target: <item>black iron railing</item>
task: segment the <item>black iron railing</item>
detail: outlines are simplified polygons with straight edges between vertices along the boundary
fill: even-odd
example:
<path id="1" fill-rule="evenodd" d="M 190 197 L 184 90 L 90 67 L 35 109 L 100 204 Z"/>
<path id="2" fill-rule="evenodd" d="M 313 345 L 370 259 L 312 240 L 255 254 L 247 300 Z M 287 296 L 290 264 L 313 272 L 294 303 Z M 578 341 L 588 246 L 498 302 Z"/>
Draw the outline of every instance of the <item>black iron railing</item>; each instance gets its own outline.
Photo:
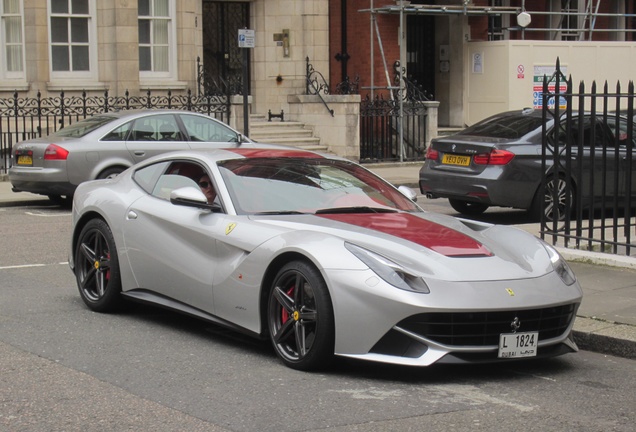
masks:
<path id="1" fill-rule="evenodd" d="M 587 93 L 585 84 L 581 83 L 577 92 L 573 91 L 572 79 L 565 79 L 558 59 L 555 73 L 550 77 L 544 77 L 542 100 L 544 124 L 543 128 L 542 169 L 545 174 L 539 194 L 544 197 L 541 215 L 541 237 L 549 240 L 556 245 L 616 254 L 632 255 L 636 253 L 634 212 L 636 204 L 636 154 L 634 150 L 636 139 L 634 120 L 636 99 L 633 82 L 629 83 L 627 92 L 621 91 L 621 84 L 617 83 L 615 92 L 610 92 L 607 82 L 599 93 L 595 82 Z"/>

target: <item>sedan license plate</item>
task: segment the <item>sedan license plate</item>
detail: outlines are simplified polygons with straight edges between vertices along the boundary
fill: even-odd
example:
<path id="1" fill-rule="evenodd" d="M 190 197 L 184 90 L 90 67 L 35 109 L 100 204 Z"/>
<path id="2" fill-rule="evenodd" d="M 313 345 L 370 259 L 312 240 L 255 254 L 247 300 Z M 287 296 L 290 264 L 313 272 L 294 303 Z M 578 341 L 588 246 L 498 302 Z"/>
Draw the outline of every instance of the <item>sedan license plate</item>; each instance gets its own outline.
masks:
<path id="1" fill-rule="evenodd" d="M 18 155 L 17 161 L 17 165 L 29 165 L 29 166 L 33 164 L 33 160 L 31 155 Z"/>
<path id="2" fill-rule="evenodd" d="M 512 358 L 533 357 L 537 355 L 538 343 L 538 332 L 522 332 L 518 333 L 514 333 L 500 334 L 498 357 L 501 358 Z"/>
<path id="3" fill-rule="evenodd" d="M 442 164 L 454 165 L 465 166 L 469 166 L 470 164 L 470 156 L 465 156 L 449 154 L 444 154 L 442 160 Z"/>

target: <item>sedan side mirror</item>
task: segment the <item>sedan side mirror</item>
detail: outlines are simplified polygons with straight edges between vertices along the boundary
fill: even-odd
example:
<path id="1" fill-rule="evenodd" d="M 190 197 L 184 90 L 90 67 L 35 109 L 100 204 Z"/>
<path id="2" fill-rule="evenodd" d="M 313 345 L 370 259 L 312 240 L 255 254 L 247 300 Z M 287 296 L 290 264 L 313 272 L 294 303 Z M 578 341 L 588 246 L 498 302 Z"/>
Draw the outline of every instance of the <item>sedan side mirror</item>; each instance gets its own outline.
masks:
<path id="1" fill-rule="evenodd" d="M 398 191 L 399 191 L 409 199 L 414 202 L 418 201 L 417 200 L 417 195 L 413 189 L 404 185 L 402 185 L 398 187 Z"/>

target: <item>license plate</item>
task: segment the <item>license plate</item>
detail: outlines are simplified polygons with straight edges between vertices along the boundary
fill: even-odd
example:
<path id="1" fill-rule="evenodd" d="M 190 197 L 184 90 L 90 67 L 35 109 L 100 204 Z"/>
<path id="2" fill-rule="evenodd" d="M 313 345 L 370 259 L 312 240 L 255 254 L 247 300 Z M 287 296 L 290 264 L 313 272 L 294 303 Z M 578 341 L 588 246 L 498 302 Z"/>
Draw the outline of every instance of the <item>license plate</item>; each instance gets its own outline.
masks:
<path id="1" fill-rule="evenodd" d="M 514 333 L 500 334 L 498 357 L 501 358 L 512 358 L 533 357 L 537 355 L 538 343 L 538 332 L 522 332 L 518 333 Z"/>
<path id="2" fill-rule="evenodd" d="M 442 160 L 442 164 L 456 165 L 463 166 L 469 166 L 470 164 L 470 156 L 465 156 L 448 154 L 444 154 Z"/>
<path id="3" fill-rule="evenodd" d="M 32 156 L 28 155 L 19 155 L 17 159 L 17 165 L 32 165 L 33 163 Z"/>

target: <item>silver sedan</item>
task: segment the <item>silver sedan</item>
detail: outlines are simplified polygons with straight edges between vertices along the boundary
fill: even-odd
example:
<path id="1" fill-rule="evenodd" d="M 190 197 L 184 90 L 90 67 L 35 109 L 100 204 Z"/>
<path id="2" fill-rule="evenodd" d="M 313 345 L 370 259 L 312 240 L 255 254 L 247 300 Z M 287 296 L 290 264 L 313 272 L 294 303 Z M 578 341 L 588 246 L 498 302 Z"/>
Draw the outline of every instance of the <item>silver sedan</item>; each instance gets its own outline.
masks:
<path id="1" fill-rule="evenodd" d="M 112 179 L 81 183 L 74 196 L 70 265 L 75 274 L 81 298 L 90 309 L 102 312 L 116 310 L 124 300 L 144 302 L 184 313 L 270 341 L 275 352 L 286 366 L 303 370 L 325 368 L 335 356 L 422 367 L 437 363 L 490 362 L 553 356 L 578 350 L 570 334 L 583 295 L 574 275 L 555 249 L 525 231 L 424 212 L 413 201 L 415 194 L 408 188 L 397 189 L 354 162 L 300 150 L 239 149 L 171 153 L 147 160 Z"/>
<path id="2" fill-rule="evenodd" d="M 17 143 L 13 149 L 13 164 L 8 173 L 14 192 L 24 191 L 48 196 L 54 201 L 61 201 L 62 197 L 71 197 L 79 184 L 84 181 L 115 176 L 134 164 L 160 153 L 179 150 L 230 147 L 253 145 L 251 141 L 220 121 L 198 113 L 175 110 L 129 110 L 96 115 L 68 126 L 48 136 Z"/>

